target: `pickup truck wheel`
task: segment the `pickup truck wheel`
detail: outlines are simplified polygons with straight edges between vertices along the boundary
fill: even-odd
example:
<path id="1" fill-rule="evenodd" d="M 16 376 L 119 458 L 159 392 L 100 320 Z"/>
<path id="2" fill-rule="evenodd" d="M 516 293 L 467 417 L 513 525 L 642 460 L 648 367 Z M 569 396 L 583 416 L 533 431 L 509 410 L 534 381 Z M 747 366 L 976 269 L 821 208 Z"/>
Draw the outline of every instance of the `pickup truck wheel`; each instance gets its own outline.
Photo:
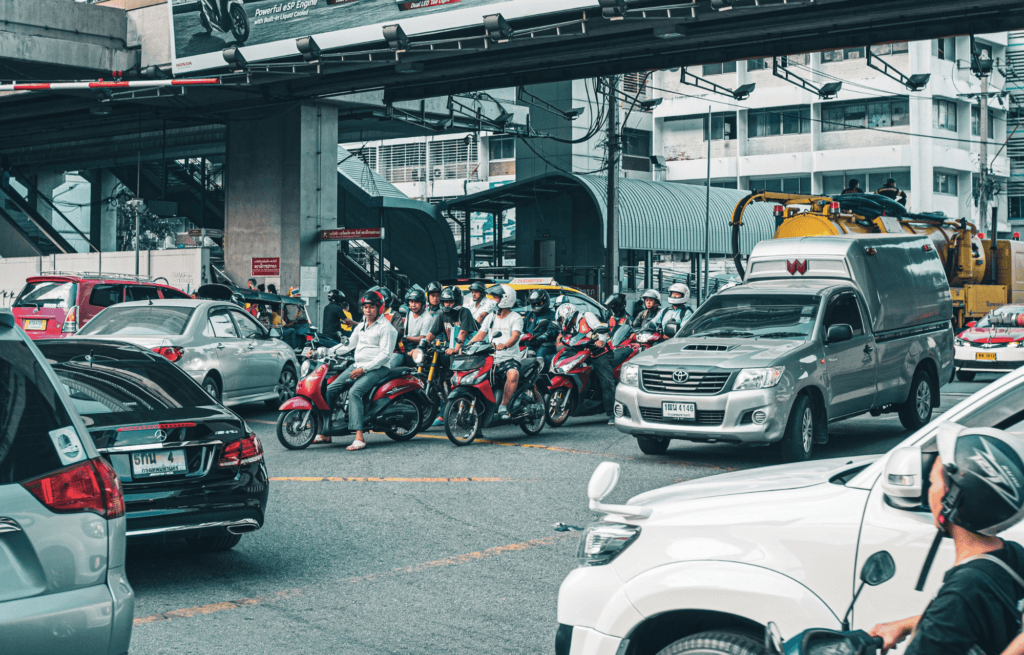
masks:
<path id="1" fill-rule="evenodd" d="M 671 442 L 671 439 L 663 439 L 651 437 L 636 436 L 637 443 L 640 449 L 644 454 L 653 455 L 660 455 L 666 452 Z"/>
<path id="2" fill-rule="evenodd" d="M 808 396 L 800 395 L 795 401 L 783 436 L 779 443 L 779 451 L 783 462 L 800 462 L 809 460 L 813 451 L 815 432 L 815 416 L 814 405 Z"/>
<path id="3" fill-rule="evenodd" d="M 898 415 L 903 426 L 909 430 L 917 430 L 930 422 L 932 415 L 932 387 L 928 375 L 924 370 L 918 369 L 915 373 L 908 398 L 898 409 Z"/>
<path id="4" fill-rule="evenodd" d="M 708 631 L 692 635 L 674 642 L 659 651 L 656 655 L 769 655 L 762 642 L 746 635 L 721 631 Z"/>
<path id="5" fill-rule="evenodd" d="M 977 372 L 971 371 L 966 371 L 961 369 L 956 371 L 956 378 L 960 381 L 966 382 L 970 382 L 974 380 Z"/>

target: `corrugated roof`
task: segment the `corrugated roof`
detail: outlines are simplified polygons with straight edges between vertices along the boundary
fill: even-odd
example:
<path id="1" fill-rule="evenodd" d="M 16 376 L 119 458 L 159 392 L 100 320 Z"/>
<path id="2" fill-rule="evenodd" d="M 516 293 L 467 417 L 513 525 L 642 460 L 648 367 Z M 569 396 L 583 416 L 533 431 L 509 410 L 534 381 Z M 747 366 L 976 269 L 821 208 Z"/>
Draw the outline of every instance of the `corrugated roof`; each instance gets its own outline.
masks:
<path id="1" fill-rule="evenodd" d="M 366 165 L 358 156 L 340 146 L 338 146 L 338 171 L 350 181 L 361 188 L 370 196 L 377 197 L 408 198 L 400 190 Z"/>

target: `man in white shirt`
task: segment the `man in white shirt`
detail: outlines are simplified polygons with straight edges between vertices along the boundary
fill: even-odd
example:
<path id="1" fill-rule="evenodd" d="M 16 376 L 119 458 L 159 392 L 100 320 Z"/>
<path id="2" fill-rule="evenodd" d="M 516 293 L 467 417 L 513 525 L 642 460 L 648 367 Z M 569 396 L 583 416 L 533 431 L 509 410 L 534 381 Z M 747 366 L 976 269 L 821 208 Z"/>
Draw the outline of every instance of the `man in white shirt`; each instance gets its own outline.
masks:
<path id="1" fill-rule="evenodd" d="M 355 441 L 346 449 L 352 451 L 364 449 L 366 445 L 363 432 L 363 416 L 366 397 L 389 372 L 387 363 L 396 346 L 398 333 L 391 323 L 380 316 L 384 303 L 383 295 L 376 291 L 369 291 L 360 300 L 364 320 L 353 331 L 348 344 L 332 347 L 331 353 L 343 355 L 354 351 L 354 363 L 339 375 L 327 388 L 327 403 L 333 409 L 345 383 L 349 380 L 355 381 L 349 391 L 349 429 L 355 431 Z M 313 443 L 331 443 L 331 437 L 318 434 Z"/>
<path id="2" fill-rule="evenodd" d="M 426 309 L 426 295 L 420 287 L 415 286 L 406 293 L 405 300 L 409 310 L 403 318 L 401 339 L 405 345 L 405 354 L 395 352 L 390 359 L 390 367 L 393 368 L 404 365 L 414 366 L 408 354 L 412 349 L 418 347 L 425 338 L 434 322 L 434 318 Z"/>
<path id="3" fill-rule="evenodd" d="M 476 323 L 481 324 L 486 316 L 496 311 L 496 302 L 485 294 L 486 288 L 482 282 L 475 282 L 469 285 L 470 294 L 464 299 L 463 306 L 470 310 Z"/>
<path id="4" fill-rule="evenodd" d="M 481 341 L 486 335 L 495 348 L 494 358 L 496 374 L 506 373 L 503 393 L 498 411 L 498 417 L 509 419 L 508 404 L 516 390 L 519 376 L 519 362 L 522 356 L 519 346 L 519 340 L 523 330 L 523 319 L 521 315 L 512 311 L 516 298 L 515 291 L 507 285 L 496 285 L 488 289 L 488 295 L 493 298 L 497 307 L 497 313 L 488 314 L 472 342 Z"/>

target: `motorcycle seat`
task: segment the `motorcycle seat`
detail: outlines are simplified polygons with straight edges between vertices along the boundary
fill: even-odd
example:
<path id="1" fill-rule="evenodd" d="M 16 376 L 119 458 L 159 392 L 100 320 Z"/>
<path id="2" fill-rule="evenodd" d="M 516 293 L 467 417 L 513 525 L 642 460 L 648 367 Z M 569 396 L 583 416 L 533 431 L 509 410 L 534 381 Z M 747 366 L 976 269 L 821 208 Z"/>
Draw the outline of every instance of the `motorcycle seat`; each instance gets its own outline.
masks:
<path id="1" fill-rule="evenodd" d="M 531 368 L 536 367 L 541 365 L 540 360 L 534 356 L 530 356 L 528 357 L 524 357 L 520 362 L 520 369 L 524 376 L 531 372 Z"/>
<path id="2" fill-rule="evenodd" d="M 416 368 L 402 366 L 390 369 L 388 374 L 377 384 L 382 384 L 395 379 L 409 375 L 416 372 Z"/>

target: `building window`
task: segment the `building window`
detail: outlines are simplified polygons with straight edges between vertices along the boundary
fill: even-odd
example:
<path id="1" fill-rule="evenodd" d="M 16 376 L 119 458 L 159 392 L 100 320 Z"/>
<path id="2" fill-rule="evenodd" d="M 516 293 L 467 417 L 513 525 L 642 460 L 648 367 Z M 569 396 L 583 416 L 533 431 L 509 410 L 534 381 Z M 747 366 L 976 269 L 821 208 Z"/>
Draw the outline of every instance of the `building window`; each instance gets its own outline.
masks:
<path id="1" fill-rule="evenodd" d="M 835 50 L 831 50 L 822 52 L 822 61 L 825 63 L 839 62 L 839 61 L 855 59 L 862 59 L 866 57 L 866 51 L 864 47 L 858 48 L 848 48 Z"/>
<path id="2" fill-rule="evenodd" d="M 1024 219 L 1024 196 L 1013 196 L 1008 198 L 1009 219 Z"/>
<path id="3" fill-rule="evenodd" d="M 933 192 L 941 194 L 958 195 L 957 176 L 955 173 L 947 173 L 934 171 L 933 176 Z"/>
<path id="4" fill-rule="evenodd" d="M 822 106 L 822 132 L 869 128 L 881 128 L 905 126 L 909 125 L 909 101 L 905 96 L 864 101 L 829 103 Z"/>
<path id="5" fill-rule="evenodd" d="M 937 99 L 933 99 L 933 127 L 953 131 L 957 131 L 957 106 L 956 102 Z"/>
<path id="6" fill-rule="evenodd" d="M 761 70 L 771 70 L 773 67 L 773 57 L 767 57 L 765 58 L 756 58 L 746 60 L 746 68 L 747 72 Z M 807 65 L 809 59 L 809 55 L 805 53 L 796 55 L 784 56 L 779 56 L 779 67 L 784 68 L 791 64 L 796 65 Z"/>
<path id="7" fill-rule="evenodd" d="M 978 106 L 971 106 L 971 132 L 973 136 L 980 136 L 980 110 Z M 995 116 L 993 111 L 989 110 L 988 112 L 987 133 L 987 138 L 990 139 L 994 138 L 994 126 Z"/>
<path id="8" fill-rule="evenodd" d="M 430 142 L 430 151 L 431 179 L 436 180 L 467 179 L 477 177 L 478 166 L 477 142 L 475 138 L 460 138 L 435 141 Z"/>
<path id="9" fill-rule="evenodd" d="M 515 137 L 509 136 L 502 137 L 489 137 L 489 159 L 492 161 L 505 160 L 511 160 L 515 159 Z"/>
<path id="10" fill-rule="evenodd" d="M 737 138 L 736 121 L 736 114 L 734 113 L 714 115 L 711 116 L 711 140 L 733 140 Z M 708 123 L 706 115 L 704 118 L 704 141 L 708 141 Z"/>
<path id="11" fill-rule="evenodd" d="M 757 110 L 751 110 L 748 114 L 748 138 L 788 134 L 810 133 L 810 107 L 788 107 Z"/>
<path id="12" fill-rule="evenodd" d="M 731 62 L 713 64 L 703 64 L 702 71 L 703 76 L 731 73 L 736 73 L 736 61 Z"/>
<path id="13" fill-rule="evenodd" d="M 752 190 L 762 190 L 772 192 L 776 192 L 798 194 L 811 194 L 811 176 L 799 176 L 799 177 L 752 179 L 749 180 L 749 188 Z"/>
<path id="14" fill-rule="evenodd" d="M 872 172 L 868 174 L 864 174 L 859 179 L 864 180 L 866 175 L 867 181 L 867 185 L 864 191 L 875 192 L 883 187 L 887 179 L 891 178 L 894 179 L 898 188 L 904 191 L 909 191 L 911 187 L 911 181 L 909 169 L 878 172 Z"/>
<path id="15" fill-rule="evenodd" d="M 625 128 L 622 134 L 622 151 L 623 157 L 622 164 L 624 170 L 644 172 L 649 172 L 651 164 L 650 160 L 651 150 L 652 133 L 648 131 Z"/>
<path id="16" fill-rule="evenodd" d="M 426 151 L 426 143 L 419 142 L 417 143 L 406 143 L 380 146 L 378 154 L 381 166 L 380 172 L 388 182 L 401 183 L 425 181 Z"/>
<path id="17" fill-rule="evenodd" d="M 956 62 L 956 42 L 955 37 L 935 39 L 932 43 L 932 54 L 939 59 Z"/>
<path id="18" fill-rule="evenodd" d="M 772 58 L 756 58 L 747 60 L 747 72 L 766 69 L 773 67 Z"/>
<path id="19" fill-rule="evenodd" d="M 373 170 L 376 170 L 377 164 L 377 147 L 362 147 L 362 148 L 350 150 L 348 154 L 343 155 L 344 158 L 351 156 L 359 159 L 368 167 Z"/>
<path id="20" fill-rule="evenodd" d="M 892 43 L 879 44 L 871 46 L 871 53 L 877 56 L 881 56 L 893 54 L 907 53 L 909 49 L 908 46 L 908 42 L 898 42 Z"/>

